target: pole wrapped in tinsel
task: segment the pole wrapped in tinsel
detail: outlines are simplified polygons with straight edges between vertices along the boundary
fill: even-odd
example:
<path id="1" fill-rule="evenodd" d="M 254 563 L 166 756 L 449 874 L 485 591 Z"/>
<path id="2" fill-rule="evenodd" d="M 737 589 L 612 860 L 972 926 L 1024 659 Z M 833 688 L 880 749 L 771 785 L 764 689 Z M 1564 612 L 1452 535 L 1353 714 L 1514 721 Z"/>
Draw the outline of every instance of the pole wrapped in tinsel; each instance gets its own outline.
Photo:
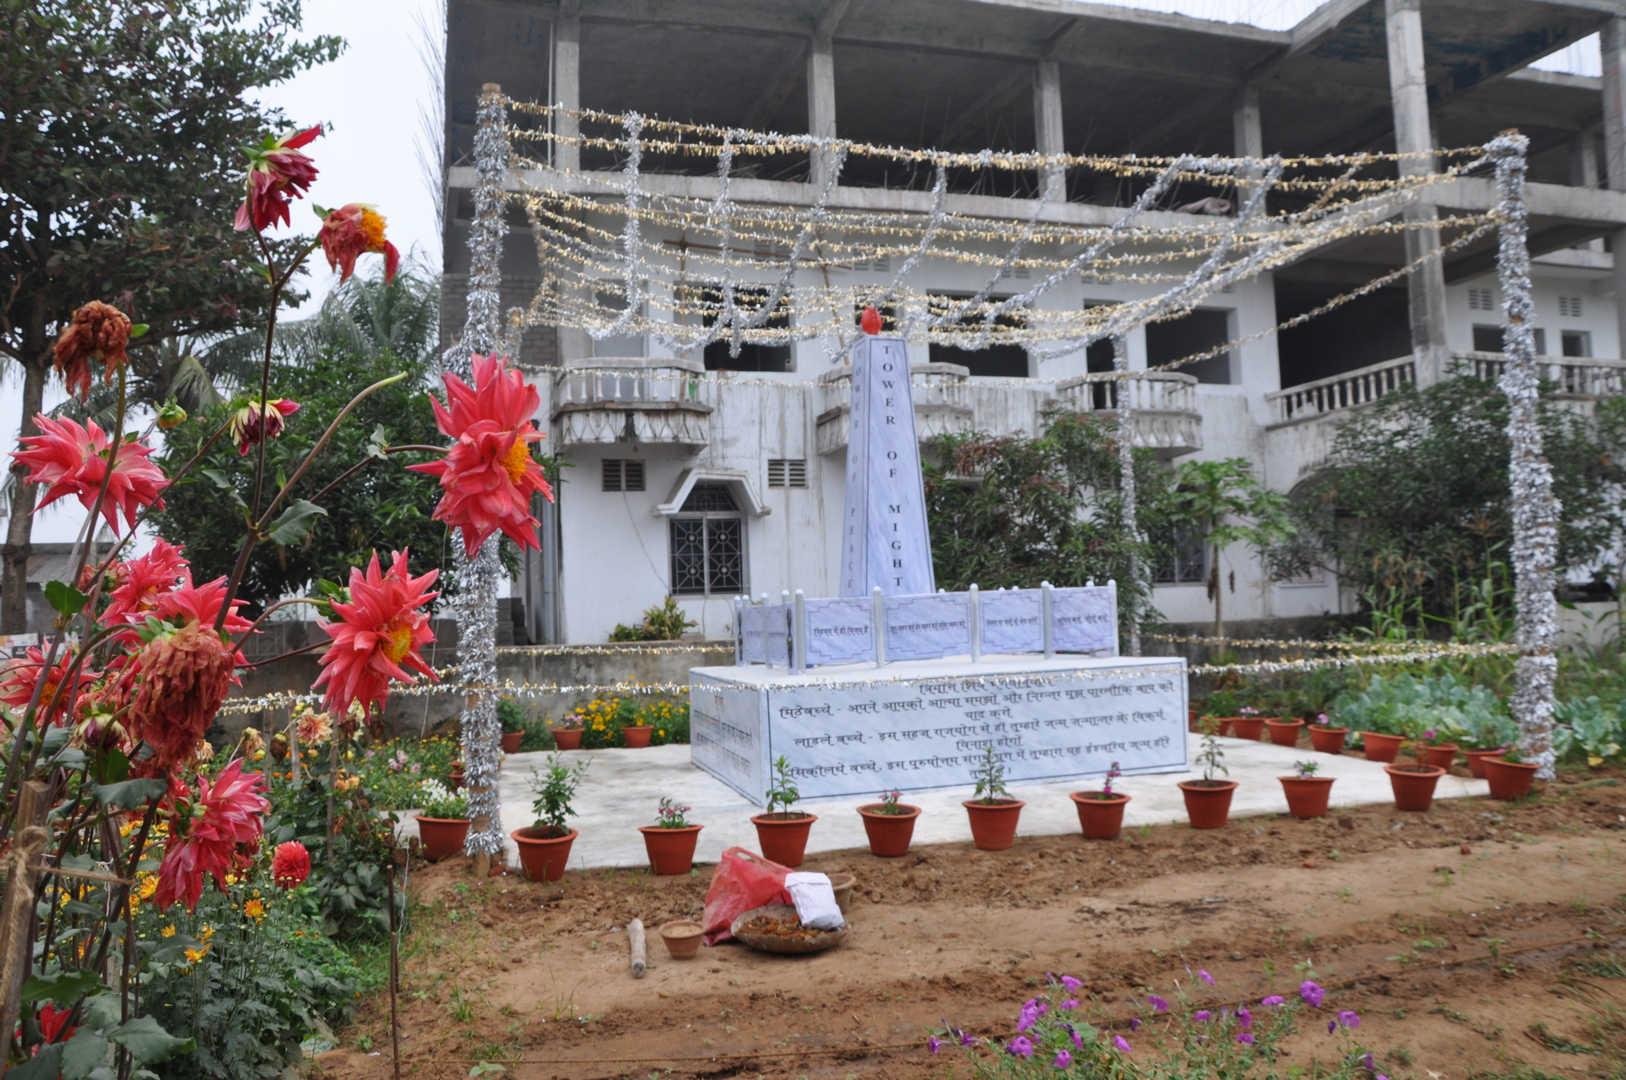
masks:
<path id="1" fill-rule="evenodd" d="M 503 216 L 503 189 L 508 169 L 509 151 L 505 106 L 497 83 L 482 87 L 472 152 L 478 180 L 474 191 L 474 214 L 469 233 L 470 267 L 467 294 L 467 312 L 462 337 L 442 356 L 442 370 L 472 382 L 472 356 L 501 347 L 500 257 L 507 226 Z M 497 685 L 496 644 L 497 586 L 500 574 L 498 537 L 489 537 L 471 560 L 465 556 L 462 544 L 451 544 L 454 573 L 459 586 L 454 605 L 459 633 L 458 655 L 466 683 L 486 687 Z M 504 840 L 497 787 L 501 766 L 500 729 L 493 694 L 476 690 L 468 694 L 461 724 L 461 743 L 468 794 L 468 814 L 473 824 L 466 839 L 465 852 L 475 856 L 500 854 Z"/>
<path id="2" fill-rule="evenodd" d="M 1557 559 L 1559 506 L 1553 490 L 1552 469 L 1545 458 L 1538 418 L 1539 386 L 1530 321 L 1533 311 L 1525 188 L 1529 139 L 1513 130 L 1493 139 L 1486 147 L 1495 168 L 1500 222 L 1497 267 L 1505 318 L 1503 345 L 1505 360 L 1499 384 L 1508 402 L 1509 474 L 1516 612 L 1516 639 L 1519 649 L 1511 707 L 1521 731 L 1519 749 L 1527 760 L 1539 766 L 1538 777 L 1553 777 L 1552 715 L 1557 662 L 1557 612 L 1554 569 Z"/>
<path id="3" fill-rule="evenodd" d="M 1129 539 L 1129 549 L 1127 575 L 1129 583 L 1128 596 L 1130 602 L 1125 606 L 1128 619 L 1128 655 L 1139 656 L 1141 651 L 1139 624 L 1142 607 L 1138 549 L 1142 539 L 1137 526 L 1137 496 L 1133 449 L 1133 415 L 1131 407 L 1128 374 L 1127 339 L 1122 334 L 1112 337 L 1114 371 L 1119 377 L 1111 384 L 1116 395 L 1122 527 Z"/>

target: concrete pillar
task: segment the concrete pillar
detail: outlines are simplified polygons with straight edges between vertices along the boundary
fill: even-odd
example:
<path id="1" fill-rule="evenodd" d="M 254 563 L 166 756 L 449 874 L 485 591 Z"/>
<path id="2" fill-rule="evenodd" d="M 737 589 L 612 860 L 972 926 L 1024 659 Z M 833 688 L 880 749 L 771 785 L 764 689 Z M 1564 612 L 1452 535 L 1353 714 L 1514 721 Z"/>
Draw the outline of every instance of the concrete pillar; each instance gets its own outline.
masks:
<path id="1" fill-rule="evenodd" d="M 1057 61 L 1047 59 L 1036 62 L 1034 74 L 1034 96 L 1035 144 L 1038 152 L 1047 155 L 1062 154 L 1065 148 L 1059 65 Z M 1041 170 L 1041 199 L 1060 203 L 1066 201 L 1066 170 L 1058 165 Z"/>
<path id="2" fill-rule="evenodd" d="M 1396 147 L 1401 153 L 1425 155 L 1401 159 L 1399 170 L 1402 176 L 1426 175 L 1436 170 L 1435 158 L 1427 152 L 1433 149 L 1419 0 L 1386 0 L 1385 9 L 1388 60 Z M 1446 296 L 1442 261 L 1436 257 L 1425 262 L 1408 276 L 1411 338 L 1418 382 L 1424 385 L 1441 380 L 1450 361 L 1446 328 Z M 1405 233 L 1405 253 L 1408 264 L 1439 251 L 1440 244 L 1438 230 L 1418 227 Z M 1408 222 L 1431 223 L 1438 219 L 1434 204 L 1426 202 L 1409 207 L 1404 216 Z"/>
<path id="3" fill-rule="evenodd" d="M 1569 148 L 1569 182 L 1572 186 L 1593 189 L 1600 187 L 1602 177 L 1596 128 L 1587 128 L 1572 138 Z M 1593 239 L 1584 244 L 1585 250 L 1601 253 L 1605 250 L 1603 239 Z"/>
<path id="4" fill-rule="evenodd" d="M 1233 109 L 1233 154 L 1238 157 L 1259 158 L 1263 156 L 1262 122 L 1258 91 L 1255 86 L 1248 85 L 1240 92 Z M 1252 191 L 1252 186 L 1246 181 L 1257 178 L 1263 173 L 1259 167 L 1245 167 L 1237 173 L 1239 203 L 1248 198 Z"/>
<path id="5" fill-rule="evenodd" d="M 836 102 L 833 57 L 833 38 L 815 35 L 810 46 L 807 63 L 808 132 L 816 137 L 836 138 Z M 828 179 L 831 166 L 831 157 L 828 151 L 817 151 L 811 156 L 810 182 L 820 188 Z"/>
<path id="6" fill-rule="evenodd" d="M 1605 178 L 1609 190 L 1626 191 L 1626 18 L 1612 17 L 1604 22 L 1601 32 L 1604 163 Z M 1610 244 L 1614 257 L 1613 279 L 1619 347 L 1620 354 L 1626 355 L 1626 228 L 1612 233 Z"/>
<path id="7" fill-rule="evenodd" d="M 578 0 L 562 0 L 559 13 L 554 23 L 553 52 L 554 103 L 567 109 L 580 108 L 580 57 L 581 23 Z M 580 146 L 576 143 L 554 142 L 553 164 L 561 170 L 579 171 L 581 164 Z M 577 117 L 555 114 L 554 131 L 562 139 L 573 139 L 580 133 Z"/>

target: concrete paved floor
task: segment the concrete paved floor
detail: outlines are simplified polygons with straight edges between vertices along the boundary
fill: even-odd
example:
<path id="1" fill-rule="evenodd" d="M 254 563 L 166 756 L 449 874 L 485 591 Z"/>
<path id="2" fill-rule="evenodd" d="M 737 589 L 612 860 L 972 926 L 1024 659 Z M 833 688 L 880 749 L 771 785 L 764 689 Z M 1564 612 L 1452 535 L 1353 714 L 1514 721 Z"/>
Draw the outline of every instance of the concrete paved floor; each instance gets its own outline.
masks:
<path id="1" fill-rule="evenodd" d="M 690 807 L 689 820 L 702 826 L 695 859 L 713 864 L 730 845 L 757 850 L 755 830 L 749 819 L 760 809 L 705 772 L 690 765 L 687 744 L 661 747 L 564 752 L 564 759 L 590 762 L 575 801 L 578 814 L 571 822 L 581 833 L 573 847 L 568 869 L 647 866 L 647 858 L 639 825 L 654 824 L 658 799 L 665 794 Z M 1391 787 L 1382 765 L 1347 756 L 1334 756 L 1247 740 L 1221 738 L 1231 779 L 1237 781 L 1231 817 L 1285 813 L 1286 805 L 1277 776 L 1291 774 L 1294 760 L 1315 759 L 1319 775 L 1336 777 L 1329 804 L 1333 807 L 1392 802 Z M 1099 778 L 1012 786 L 1012 795 L 1025 801 L 1018 836 L 1062 835 L 1078 831 L 1076 811 L 1067 792 L 1100 786 Z M 1177 781 L 1198 778 L 1196 772 L 1124 777 L 1115 786 L 1132 797 L 1125 814 L 1125 828 L 1187 821 Z M 971 795 L 969 782 L 962 788 L 906 792 L 902 801 L 923 807 L 914 832 L 914 843 L 970 842 L 967 815 L 960 803 Z M 867 846 L 858 806 L 874 799 L 841 797 L 803 801 L 797 805 L 819 816 L 809 839 L 808 854 Z M 504 831 L 531 824 L 531 770 L 543 766 L 546 752 L 511 754 L 505 760 L 500 784 Z M 1439 780 L 1437 799 L 1488 794 L 1486 781 L 1447 775 Z M 516 847 L 510 839 L 504 844 L 507 863 L 517 865 Z M 410 813 L 403 815 L 402 835 L 417 834 Z M 1200 735 L 1190 734 L 1190 759 L 1195 761 Z"/>

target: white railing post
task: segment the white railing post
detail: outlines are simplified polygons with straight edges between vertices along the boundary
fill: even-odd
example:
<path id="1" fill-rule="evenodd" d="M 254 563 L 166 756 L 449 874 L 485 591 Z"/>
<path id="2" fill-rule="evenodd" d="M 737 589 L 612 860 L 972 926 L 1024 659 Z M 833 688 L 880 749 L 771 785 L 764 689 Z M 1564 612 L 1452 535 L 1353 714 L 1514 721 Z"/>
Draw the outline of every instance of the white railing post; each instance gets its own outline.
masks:
<path id="1" fill-rule="evenodd" d="M 799 675 L 807 670 L 806 654 L 807 628 L 805 595 L 803 590 L 799 589 L 794 591 L 792 630 L 792 671 Z"/>
<path id="2" fill-rule="evenodd" d="M 1052 624 L 1053 606 L 1053 592 L 1051 584 L 1044 580 L 1041 584 L 1041 600 L 1044 655 L 1046 659 L 1053 659 L 1055 655 Z"/>

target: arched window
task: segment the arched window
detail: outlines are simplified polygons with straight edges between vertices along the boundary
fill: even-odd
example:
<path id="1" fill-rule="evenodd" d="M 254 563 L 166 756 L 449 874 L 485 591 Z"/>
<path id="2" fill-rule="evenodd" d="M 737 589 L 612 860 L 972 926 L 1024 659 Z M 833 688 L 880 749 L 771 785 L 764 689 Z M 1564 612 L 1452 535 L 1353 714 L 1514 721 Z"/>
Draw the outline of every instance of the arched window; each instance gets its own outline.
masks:
<path id="1" fill-rule="evenodd" d="M 714 481 L 696 482 L 678 512 L 671 516 L 669 524 L 671 591 L 674 595 L 739 595 L 746 592 L 744 549 L 744 517 L 728 484 Z"/>

